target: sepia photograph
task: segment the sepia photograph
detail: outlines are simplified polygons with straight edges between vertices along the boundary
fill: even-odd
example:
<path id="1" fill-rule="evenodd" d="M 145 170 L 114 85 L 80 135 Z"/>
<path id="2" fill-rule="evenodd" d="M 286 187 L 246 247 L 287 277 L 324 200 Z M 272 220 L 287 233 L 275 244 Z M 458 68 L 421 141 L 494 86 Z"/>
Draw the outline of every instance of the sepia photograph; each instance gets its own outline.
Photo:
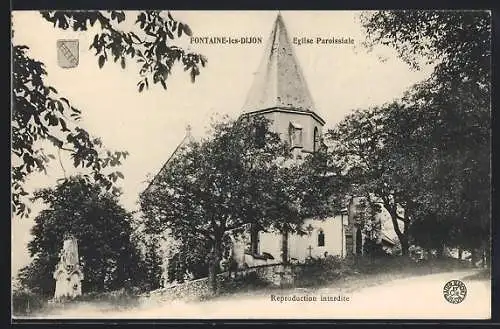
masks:
<path id="1" fill-rule="evenodd" d="M 491 319 L 491 76 L 492 26 L 490 10 L 246 11 L 118 10 L 27 10 L 11 12 L 12 97 L 11 118 L 11 321 L 26 319 L 348 319 L 362 320 Z"/>

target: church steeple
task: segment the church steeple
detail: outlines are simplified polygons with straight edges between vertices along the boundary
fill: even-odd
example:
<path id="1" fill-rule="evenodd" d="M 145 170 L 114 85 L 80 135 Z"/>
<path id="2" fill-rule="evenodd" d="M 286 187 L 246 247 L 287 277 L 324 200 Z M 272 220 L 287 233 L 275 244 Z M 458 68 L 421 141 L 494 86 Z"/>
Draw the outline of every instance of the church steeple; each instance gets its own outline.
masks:
<path id="1" fill-rule="evenodd" d="M 315 112 L 314 104 L 292 46 L 281 13 L 278 13 L 270 36 L 266 46 L 265 51 L 246 101 L 243 107 L 243 113 L 250 113 L 258 111 L 277 108 L 285 110 L 291 110 L 305 112 Z"/>

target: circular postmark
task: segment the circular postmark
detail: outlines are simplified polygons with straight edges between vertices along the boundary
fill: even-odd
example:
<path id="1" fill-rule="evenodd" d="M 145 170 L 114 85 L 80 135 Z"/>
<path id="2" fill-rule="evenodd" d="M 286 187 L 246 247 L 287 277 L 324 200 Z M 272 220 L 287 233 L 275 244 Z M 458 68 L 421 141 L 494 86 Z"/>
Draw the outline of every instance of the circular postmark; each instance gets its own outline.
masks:
<path id="1" fill-rule="evenodd" d="M 467 293 L 467 289 L 465 285 L 462 281 L 458 280 L 451 280 L 444 285 L 443 292 L 444 298 L 450 303 L 457 304 L 461 303 L 466 297 Z"/>

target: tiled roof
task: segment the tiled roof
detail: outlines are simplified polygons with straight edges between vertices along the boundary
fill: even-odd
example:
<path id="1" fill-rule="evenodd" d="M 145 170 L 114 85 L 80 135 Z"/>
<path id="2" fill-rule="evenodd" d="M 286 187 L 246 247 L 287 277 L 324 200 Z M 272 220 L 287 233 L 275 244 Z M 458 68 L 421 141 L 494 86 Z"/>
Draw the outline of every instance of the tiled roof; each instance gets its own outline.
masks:
<path id="1" fill-rule="evenodd" d="M 278 14 L 264 53 L 264 54 L 243 108 L 243 113 L 249 113 L 266 109 L 277 108 L 308 112 L 314 112 L 314 104 L 296 57 L 291 43 L 286 30 L 282 16 Z"/>

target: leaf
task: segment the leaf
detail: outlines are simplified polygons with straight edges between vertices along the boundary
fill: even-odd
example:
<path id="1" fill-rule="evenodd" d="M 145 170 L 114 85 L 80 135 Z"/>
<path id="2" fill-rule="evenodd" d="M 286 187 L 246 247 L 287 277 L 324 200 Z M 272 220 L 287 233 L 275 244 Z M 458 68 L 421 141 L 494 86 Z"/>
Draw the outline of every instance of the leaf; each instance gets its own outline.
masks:
<path id="1" fill-rule="evenodd" d="M 169 29 L 166 29 L 167 34 L 170 39 L 174 39 L 174 35 L 172 33 Z"/>
<path id="2" fill-rule="evenodd" d="M 117 13 L 117 19 L 118 23 L 119 23 L 125 20 L 125 13 L 122 11 L 121 11 Z"/>
<path id="3" fill-rule="evenodd" d="M 67 99 L 63 97 L 61 97 L 60 100 L 65 102 L 69 107 L 70 105 L 70 104 L 68 100 L 69 99 Z"/>
<path id="4" fill-rule="evenodd" d="M 122 173 L 119 171 L 117 171 L 116 174 L 117 176 L 123 179 L 124 179 L 124 177 L 123 173 Z"/>
<path id="5" fill-rule="evenodd" d="M 142 92 L 144 88 L 144 83 L 140 82 L 139 87 L 139 92 Z"/>
<path id="6" fill-rule="evenodd" d="M 66 122 L 61 118 L 60 117 L 59 121 L 61 125 L 63 133 L 64 132 L 66 132 L 70 131 L 67 127 Z"/>
<path id="7" fill-rule="evenodd" d="M 126 67 L 125 62 L 125 57 L 121 57 L 121 65 L 122 69 L 125 69 L 125 65 Z"/>
<path id="8" fill-rule="evenodd" d="M 179 23 L 179 27 L 177 31 L 179 33 L 177 33 L 179 38 L 181 37 L 183 30 L 183 24 L 181 23 Z"/>
<path id="9" fill-rule="evenodd" d="M 134 32 L 130 32 L 130 35 L 139 42 L 141 42 L 141 40 Z"/>
<path id="10" fill-rule="evenodd" d="M 160 82 L 162 86 L 166 91 L 167 89 L 166 83 L 164 79 L 161 79 Z"/>
<path id="11" fill-rule="evenodd" d="M 192 32 L 189 26 L 185 24 L 182 25 L 185 35 L 186 33 L 188 36 L 192 36 Z"/>
<path id="12" fill-rule="evenodd" d="M 99 68 L 102 68 L 105 62 L 105 57 L 104 55 L 100 55 L 100 58 L 99 56 L 98 62 Z"/>
<path id="13" fill-rule="evenodd" d="M 207 60 L 204 56 L 200 56 L 200 60 L 202 67 L 205 67 Z"/>

